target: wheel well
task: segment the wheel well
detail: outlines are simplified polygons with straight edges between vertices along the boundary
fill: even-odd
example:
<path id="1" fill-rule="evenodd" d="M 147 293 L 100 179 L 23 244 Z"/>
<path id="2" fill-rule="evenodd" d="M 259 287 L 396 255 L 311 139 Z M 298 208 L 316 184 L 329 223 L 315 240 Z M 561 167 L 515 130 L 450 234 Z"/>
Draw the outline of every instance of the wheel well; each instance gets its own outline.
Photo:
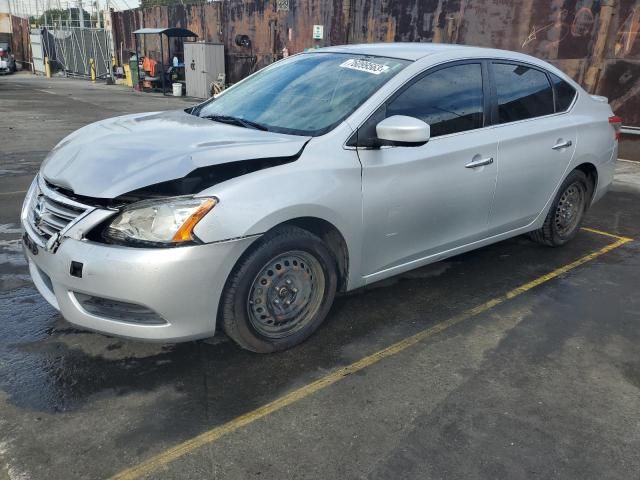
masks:
<path id="1" fill-rule="evenodd" d="M 584 163 L 574 168 L 583 172 L 587 177 L 590 182 L 591 187 L 590 196 L 593 197 L 597 184 L 598 177 L 598 173 L 596 168 L 593 164 L 589 163 Z"/>
<path id="2" fill-rule="evenodd" d="M 285 222 L 276 226 L 289 225 L 304 229 L 321 238 L 333 254 L 336 260 L 338 269 L 338 291 L 342 292 L 346 291 L 348 279 L 349 262 L 348 249 L 344 238 L 338 229 L 334 225 L 327 221 L 316 217 L 300 217 Z"/>

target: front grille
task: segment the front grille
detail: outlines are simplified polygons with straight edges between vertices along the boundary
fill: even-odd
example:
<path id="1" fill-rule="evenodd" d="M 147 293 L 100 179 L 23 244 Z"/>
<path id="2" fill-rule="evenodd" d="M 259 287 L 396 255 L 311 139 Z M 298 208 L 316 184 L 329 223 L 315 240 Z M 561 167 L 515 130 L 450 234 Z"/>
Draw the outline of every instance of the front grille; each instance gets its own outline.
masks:
<path id="1" fill-rule="evenodd" d="M 82 215 L 92 207 L 77 202 L 63 195 L 49 187 L 41 177 L 38 177 L 34 186 L 27 208 L 27 222 L 33 233 L 37 236 L 36 240 L 45 245 L 50 238 L 59 233 L 72 224 Z"/>

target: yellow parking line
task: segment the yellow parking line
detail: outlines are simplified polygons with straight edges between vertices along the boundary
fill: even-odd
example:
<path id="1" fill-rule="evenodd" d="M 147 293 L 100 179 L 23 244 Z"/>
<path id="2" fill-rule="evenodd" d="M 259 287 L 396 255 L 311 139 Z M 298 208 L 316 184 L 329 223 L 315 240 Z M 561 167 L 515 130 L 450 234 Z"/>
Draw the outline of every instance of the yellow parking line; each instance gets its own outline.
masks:
<path id="1" fill-rule="evenodd" d="M 628 241 L 631 241 L 632 239 L 622 236 L 603 231 L 591 228 L 585 227 L 580 228 L 585 231 L 612 238 L 614 238 L 619 240 L 624 239 Z"/>
<path id="2" fill-rule="evenodd" d="M 168 449 L 153 457 L 139 464 L 122 471 L 114 476 L 111 480 L 133 480 L 149 474 L 185 455 L 201 447 L 214 442 L 222 437 L 311 395 L 335 383 L 352 374 L 375 364 L 388 357 L 395 355 L 424 340 L 448 329 L 470 318 L 487 311 L 542 284 L 554 279 L 631 241 L 633 239 L 585 228 L 589 232 L 596 233 L 609 237 L 616 238 L 616 241 L 579 259 L 522 285 L 502 295 L 470 309 L 459 315 L 424 330 L 350 364 L 293 391 L 265 405 Z"/>

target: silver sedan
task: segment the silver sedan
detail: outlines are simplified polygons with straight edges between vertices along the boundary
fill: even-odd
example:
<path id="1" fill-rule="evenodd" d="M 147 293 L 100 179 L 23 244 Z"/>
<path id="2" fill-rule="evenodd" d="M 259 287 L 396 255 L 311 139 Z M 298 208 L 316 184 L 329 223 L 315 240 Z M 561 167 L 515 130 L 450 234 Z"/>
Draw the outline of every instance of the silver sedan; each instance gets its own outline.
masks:
<path id="1" fill-rule="evenodd" d="M 590 95 L 556 67 L 527 55 L 499 50 L 435 44 L 372 44 L 325 48 L 290 57 L 263 69 L 210 100 L 189 109 L 118 117 L 86 126 L 63 139 L 46 158 L 25 199 L 22 215 L 24 248 L 37 290 L 73 324 L 109 334 L 154 341 L 180 341 L 211 336 L 219 326 L 241 346 L 258 353 L 290 348 L 306 339 L 325 320 L 336 294 L 522 233 L 547 246 L 561 246 L 577 235 L 586 210 L 605 193 L 613 178 L 621 120 L 613 114 L 605 98 Z"/>

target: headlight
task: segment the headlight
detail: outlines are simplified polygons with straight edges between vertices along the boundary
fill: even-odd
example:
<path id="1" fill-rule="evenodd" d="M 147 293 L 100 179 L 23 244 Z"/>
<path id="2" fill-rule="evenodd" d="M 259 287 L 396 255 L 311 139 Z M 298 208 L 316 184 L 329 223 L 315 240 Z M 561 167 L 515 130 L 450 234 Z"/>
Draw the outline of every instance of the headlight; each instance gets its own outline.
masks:
<path id="1" fill-rule="evenodd" d="M 23 202 L 21 213 L 21 218 L 24 223 L 26 223 L 28 217 L 32 199 L 37 188 L 38 177 L 39 175 L 38 173 L 33 180 L 26 194 L 25 198 Z"/>
<path id="2" fill-rule="evenodd" d="M 118 242 L 133 243 L 139 242 L 171 245 L 195 240 L 193 233 L 193 228 L 217 203 L 216 198 L 173 198 L 160 201 L 145 201 L 136 203 L 124 209 L 111 223 L 104 232 L 107 239 Z"/>

